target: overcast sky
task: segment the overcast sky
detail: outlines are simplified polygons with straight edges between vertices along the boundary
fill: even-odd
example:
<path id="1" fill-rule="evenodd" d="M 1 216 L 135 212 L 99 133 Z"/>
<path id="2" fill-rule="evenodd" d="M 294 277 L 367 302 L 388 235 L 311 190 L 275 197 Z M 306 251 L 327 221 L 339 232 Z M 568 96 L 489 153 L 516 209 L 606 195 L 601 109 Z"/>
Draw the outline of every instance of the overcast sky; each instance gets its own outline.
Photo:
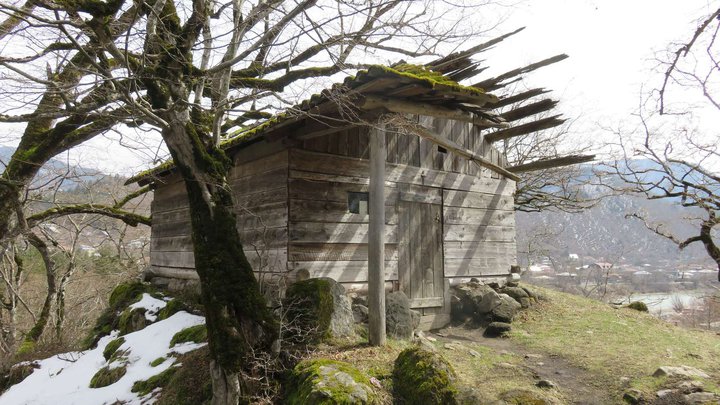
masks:
<path id="1" fill-rule="evenodd" d="M 554 97 L 561 99 L 560 111 L 576 120 L 573 126 L 573 136 L 588 137 L 597 134 L 598 122 L 610 127 L 625 119 L 638 107 L 641 87 L 657 86 L 660 76 L 652 70 L 656 63 L 653 59 L 657 52 L 664 50 L 671 41 L 687 39 L 693 32 L 696 20 L 705 14 L 710 7 L 707 0 L 527 0 L 499 10 L 508 17 L 493 34 L 498 35 L 525 25 L 526 30 L 503 43 L 488 55 L 491 75 L 565 52 L 571 58 L 533 73 L 528 79 L 530 86 L 541 86 L 554 90 Z M 148 152 L 138 153 L 119 152 L 117 144 L 96 140 L 78 154 L 79 161 L 108 170 L 129 174 L 149 165 Z"/>
<path id="2" fill-rule="evenodd" d="M 574 130 L 583 133 L 597 133 L 598 123 L 611 126 L 626 118 L 639 107 L 641 91 L 658 87 L 662 78 L 653 68 L 658 65 L 654 58 L 674 41 L 687 41 L 696 28 L 696 20 L 708 14 L 709 2 L 705 0 L 530 0 L 518 4 L 504 25 L 505 27 L 526 26 L 526 30 L 508 41 L 498 51 L 504 54 L 503 63 L 520 64 L 537 61 L 559 53 L 567 53 L 571 58 L 542 69 L 529 76 L 528 80 L 537 85 L 553 89 L 562 102 L 560 108 L 566 115 L 578 118 Z"/>

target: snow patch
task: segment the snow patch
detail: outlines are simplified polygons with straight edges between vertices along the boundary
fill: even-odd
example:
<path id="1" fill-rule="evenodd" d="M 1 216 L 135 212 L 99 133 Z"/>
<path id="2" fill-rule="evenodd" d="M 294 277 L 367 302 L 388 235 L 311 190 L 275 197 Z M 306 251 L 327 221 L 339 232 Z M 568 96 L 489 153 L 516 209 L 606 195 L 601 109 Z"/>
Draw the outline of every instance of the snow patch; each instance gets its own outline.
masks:
<path id="1" fill-rule="evenodd" d="M 149 293 L 143 293 L 141 300 L 133 304 L 128 307 L 131 311 L 137 308 L 142 308 L 146 310 L 145 314 L 145 318 L 153 323 L 157 318 L 157 313 L 168 304 L 166 301 L 152 297 Z"/>
<path id="2" fill-rule="evenodd" d="M 166 319 L 150 325 L 141 330 L 122 336 L 126 340 L 117 350 L 127 350 L 126 357 L 121 357 L 110 364 L 103 358 L 103 351 L 109 342 L 117 337 L 117 332 L 102 338 L 95 349 L 82 352 L 74 352 L 57 355 L 37 362 L 40 367 L 20 383 L 12 387 L 0 397 L 0 405 L 41 404 L 95 405 L 106 404 L 113 404 L 119 401 L 128 404 L 148 404 L 154 402 L 151 394 L 145 397 L 140 397 L 131 391 L 133 383 L 147 379 L 164 371 L 173 366 L 173 355 L 188 352 L 203 347 L 205 343 L 186 343 L 170 348 L 170 341 L 175 334 L 183 329 L 206 323 L 203 317 L 181 311 Z M 125 365 L 127 372 L 119 381 L 106 387 L 98 388 L 89 388 L 90 381 L 96 372 L 103 367 L 117 368 Z M 157 301 L 163 302 L 145 294 L 142 300 L 131 307 L 155 308 L 159 309 Z M 153 368 L 149 363 L 160 357 L 166 357 L 166 361 Z"/>

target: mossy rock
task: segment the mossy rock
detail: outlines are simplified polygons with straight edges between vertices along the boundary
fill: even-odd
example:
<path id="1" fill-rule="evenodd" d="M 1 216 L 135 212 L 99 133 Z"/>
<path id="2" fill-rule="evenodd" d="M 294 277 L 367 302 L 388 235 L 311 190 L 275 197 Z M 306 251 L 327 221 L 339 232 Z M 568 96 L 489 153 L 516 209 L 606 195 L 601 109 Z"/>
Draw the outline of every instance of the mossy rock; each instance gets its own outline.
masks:
<path id="1" fill-rule="evenodd" d="M 457 398 L 458 390 L 456 386 L 457 377 L 452 367 L 443 357 L 438 354 L 419 347 L 412 347 L 402 351 L 395 361 L 392 377 L 394 397 L 397 404 L 428 405 L 454 405 L 459 403 Z"/>
<path id="2" fill-rule="evenodd" d="M 183 302 L 176 298 L 174 298 L 167 302 L 166 306 L 159 311 L 157 315 L 157 319 L 158 321 L 166 319 L 180 311 L 188 310 L 187 306 Z"/>
<path id="3" fill-rule="evenodd" d="M 146 380 L 140 381 L 136 381 L 131 388 L 131 392 L 137 393 L 141 396 L 145 396 L 157 388 L 161 388 L 167 386 L 173 376 L 177 371 L 177 367 L 171 367 L 156 375 Z"/>
<path id="4" fill-rule="evenodd" d="M 334 305 L 330 281 L 326 279 L 307 279 L 292 284 L 286 291 L 285 305 L 287 309 L 287 317 L 288 321 L 298 326 L 297 330 L 287 339 L 297 344 L 301 342 L 317 343 L 331 337 L 330 326 Z"/>
<path id="5" fill-rule="evenodd" d="M 124 335 L 141 330 L 150 323 L 145 316 L 146 310 L 143 308 L 133 308 L 135 309 L 126 308 L 119 317 L 118 328 L 120 332 L 120 335 Z"/>
<path id="6" fill-rule="evenodd" d="M 627 308 L 642 312 L 648 312 L 649 310 L 647 306 L 644 302 L 640 301 L 634 301 L 627 305 Z"/>
<path id="7" fill-rule="evenodd" d="M 206 346 L 197 350 L 178 356 L 177 362 L 179 366 L 174 367 L 175 371 L 168 382 L 162 389 L 157 399 L 156 405 L 192 405 L 209 403 L 212 398 L 212 386 L 210 372 L 210 359 L 209 348 Z"/>
<path id="8" fill-rule="evenodd" d="M 363 404 L 380 404 L 380 399 L 374 389 L 369 377 L 348 363 L 326 359 L 316 359 L 301 361 L 292 371 L 285 388 L 285 405 L 340 405 Z"/>
<path id="9" fill-rule="evenodd" d="M 206 325 L 202 324 L 183 329 L 175 334 L 171 340 L 170 347 L 173 347 L 178 344 L 187 342 L 191 342 L 198 343 L 207 341 L 207 330 Z"/>
<path id="10" fill-rule="evenodd" d="M 111 293 L 109 301 L 109 306 L 98 318 L 95 325 L 91 331 L 81 344 L 83 349 L 89 349 L 95 347 L 99 339 L 110 334 L 113 330 L 118 329 L 121 313 L 129 305 L 140 300 L 143 293 L 150 293 L 154 292 L 153 286 L 136 281 L 119 284 Z"/>
<path id="11" fill-rule="evenodd" d="M 117 311 L 139 300 L 143 293 L 151 293 L 155 292 L 151 285 L 143 283 L 139 281 L 133 281 L 131 282 L 123 283 L 117 286 L 111 293 L 109 299 L 109 306 Z"/>
<path id="12" fill-rule="evenodd" d="M 112 369 L 106 366 L 97 371 L 92 378 L 89 385 L 90 388 L 100 388 L 108 386 L 113 384 L 120 380 L 126 373 L 126 367 L 124 366 L 113 368 Z"/>
<path id="13" fill-rule="evenodd" d="M 125 339 L 121 337 L 120 337 L 113 340 L 107 344 L 103 351 L 103 356 L 106 360 L 110 360 L 113 356 L 117 350 L 125 341 Z"/>
<path id="14" fill-rule="evenodd" d="M 12 366 L 4 373 L 0 377 L 0 393 L 19 383 L 32 374 L 34 370 L 38 368 L 39 364 L 35 362 L 23 362 Z"/>

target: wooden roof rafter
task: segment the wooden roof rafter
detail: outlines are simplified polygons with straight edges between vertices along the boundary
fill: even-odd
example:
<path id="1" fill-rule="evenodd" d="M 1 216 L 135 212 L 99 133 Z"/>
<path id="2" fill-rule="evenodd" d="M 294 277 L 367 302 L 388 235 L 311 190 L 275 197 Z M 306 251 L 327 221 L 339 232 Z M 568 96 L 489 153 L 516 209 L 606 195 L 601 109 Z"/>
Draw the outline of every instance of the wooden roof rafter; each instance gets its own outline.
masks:
<path id="1" fill-rule="evenodd" d="M 542 159 L 531 162 L 513 166 L 505 168 L 512 173 L 521 173 L 528 172 L 551 169 L 567 166 L 590 162 L 595 159 L 595 155 L 568 155 L 555 158 L 546 159 Z"/>
<path id="2" fill-rule="evenodd" d="M 556 115 L 544 118 L 512 127 L 493 132 L 485 135 L 485 139 L 492 143 L 495 142 L 544 130 L 556 127 L 567 121 L 566 119 L 560 119 L 561 115 Z"/>

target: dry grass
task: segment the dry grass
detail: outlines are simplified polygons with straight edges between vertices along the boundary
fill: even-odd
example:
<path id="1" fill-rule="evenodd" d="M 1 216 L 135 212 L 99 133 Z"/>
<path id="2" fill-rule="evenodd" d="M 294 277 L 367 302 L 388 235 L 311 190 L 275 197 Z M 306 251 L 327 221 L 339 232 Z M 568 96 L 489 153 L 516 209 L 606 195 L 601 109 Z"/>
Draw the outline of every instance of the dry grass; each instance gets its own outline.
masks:
<path id="1" fill-rule="evenodd" d="M 541 290 L 550 299 L 523 313 L 513 324 L 512 340 L 535 350 L 562 357 L 574 365 L 589 371 L 596 378 L 594 384 L 620 394 L 626 388 L 619 378 L 626 377 L 631 379 L 630 386 L 649 392 L 663 384 L 663 380 L 649 377 L 658 367 L 684 365 L 701 368 L 715 377 L 720 377 L 720 337 L 713 333 L 677 327 L 655 318 L 648 314 L 624 308 L 616 309 L 604 303 L 550 290 Z M 713 381 L 705 381 L 706 389 L 717 390 Z"/>

